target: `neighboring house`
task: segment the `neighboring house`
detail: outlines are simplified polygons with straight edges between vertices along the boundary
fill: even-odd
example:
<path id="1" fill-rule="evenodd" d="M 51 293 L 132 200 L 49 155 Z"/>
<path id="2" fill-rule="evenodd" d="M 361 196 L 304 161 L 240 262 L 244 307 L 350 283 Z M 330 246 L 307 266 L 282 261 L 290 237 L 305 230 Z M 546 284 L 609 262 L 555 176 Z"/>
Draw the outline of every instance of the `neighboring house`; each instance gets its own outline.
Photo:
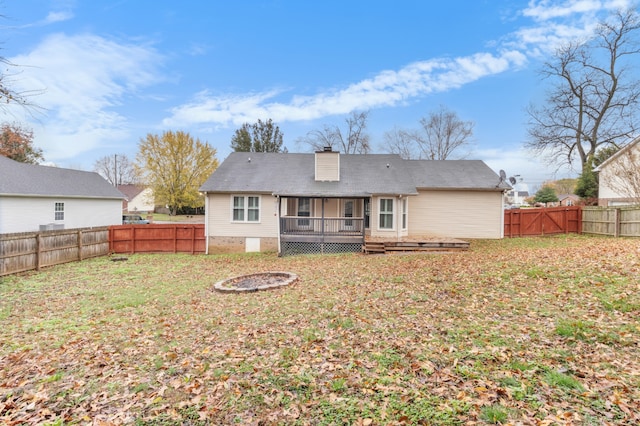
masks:
<path id="1" fill-rule="evenodd" d="M 524 191 L 519 190 L 515 189 L 507 190 L 505 200 L 507 206 L 510 208 L 518 208 L 522 206 L 527 206 L 528 204 L 526 201 L 527 198 L 529 198 L 529 191 Z"/>
<path id="2" fill-rule="evenodd" d="M 503 192 L 509 188 L 483 161 L 465 160 L 404 160 L 398 155 L 380 154 L 342 155 L 329 149 L 314 154 L 234 152 L 230 154 L 199 190 L 205 194 L 205 233 L 207 237 L 207 253 L 239 251 L 277 251 L 281 254 L 337 251 L 360 251 L 365 237 L 397 241 L 405 238 L 501 238 L 503 234 Z"/>
<path id="3" fill-rule="evenodd" d="M 122 224 L 122 202 L 125 196 L 97 173 L 22 163 L 0 156 L 0 234 L 56 229 L 81 228 Z"/>
<path id="4" fill-rule="evenodd" d="M 123 212 L 134 213 L 134 212 L 143 213 L 153 212 L 155 206 L 154 201 L 153 190 L 149 187 L 141 185 L 129 184 L 117 185 L 117 189 L 124 194 L 126 198 L 123 204 Z"/>
<path id="5" fill-rule="evenodd" d="M 562 194 L 558 195 L 558 202 L 553 204 L 556 206 L 564 206 L 564 207 L 577 205 L 579 203 L 580 199 L 581 198 L 574 194 Z"/>
<path id="6" fill-rule="evenodd" d="M 599 188 L 599 197 L 598 204 L 601 206 L 611 206 L 636 204 L 640 203 L 640 137 L 638 137 L 607 159 L 594 170 L 598 172 Z"/>

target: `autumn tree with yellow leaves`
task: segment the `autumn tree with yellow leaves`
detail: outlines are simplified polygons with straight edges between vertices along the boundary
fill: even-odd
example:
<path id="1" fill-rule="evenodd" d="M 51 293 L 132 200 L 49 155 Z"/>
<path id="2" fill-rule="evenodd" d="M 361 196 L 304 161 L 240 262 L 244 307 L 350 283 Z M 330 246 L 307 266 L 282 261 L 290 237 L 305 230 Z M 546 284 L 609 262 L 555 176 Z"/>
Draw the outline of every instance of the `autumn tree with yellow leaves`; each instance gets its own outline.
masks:
<path id="1" fill-rule="evenodd" d="M 168 206 L 171 215 L 175 215 L 180 208 L 187 207 L 202 207 L 204 203 L 203 198 L 198 189 L 218 166 L 218 161 L 216 157 L 216 149 L 207 143 L 194 138 L 184 131 L 165 131 L 161 135 L 149 134 L 139 142 L 139 151 L 136 157 L 136 169 L 141 181 L 153 188 L 156 203 Z"/>

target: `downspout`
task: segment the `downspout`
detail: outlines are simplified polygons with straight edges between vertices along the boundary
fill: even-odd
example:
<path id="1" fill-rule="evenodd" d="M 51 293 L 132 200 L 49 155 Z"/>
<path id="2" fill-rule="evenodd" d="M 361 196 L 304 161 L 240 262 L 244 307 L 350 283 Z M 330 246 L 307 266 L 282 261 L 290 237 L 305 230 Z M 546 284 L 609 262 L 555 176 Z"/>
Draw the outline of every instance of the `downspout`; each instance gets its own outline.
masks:
<path id="1" fill-rule="evenodd" d="M 396 241 L 400 241 L 401 236 L 402 214 L 402 195 L 398 195 L 398 203 L 397 214 L 395 215 L 396 219 Z"/>
<path id="2" fill-rule="evenodd" d="M 279 195 L 276 195 L 277 201 L 277 214 L 276 212 L 277 220 L 277 238 L 278 252 L 278 256 L 281 256 L 281 215 L 281 199 Z"/>
<path id="3" fill-rule="evenodd" d="M 324 247 L 325 235 L 325 199 L 323 196 L 321 199 L 321 207 L 322 205 L 321 212 L 322 216 L 321 221 L 321 246 Z"/>
<path id="4" fill-rule="evenodd" d="M 205 239 L 205 254 L 209 255 L 209 236 L 208 232 L 209 226 L 209 219 L 208 221 L 210 207 L 209 209 L 208 206 L 209 208 L 208 192 L 204 192 L 205 200 L 205 225 L 204 229 Z"/>
<path id="5" fill-rule="evenodd" d="M 505 198 L 507 191 L 508 190 L 504 190 L 502 191 L 501 204 L 501 222 L 500 235 L 500 239 L 504 238 L 505 218 L 505 212 L 504 208 L 505 202 Z"/>

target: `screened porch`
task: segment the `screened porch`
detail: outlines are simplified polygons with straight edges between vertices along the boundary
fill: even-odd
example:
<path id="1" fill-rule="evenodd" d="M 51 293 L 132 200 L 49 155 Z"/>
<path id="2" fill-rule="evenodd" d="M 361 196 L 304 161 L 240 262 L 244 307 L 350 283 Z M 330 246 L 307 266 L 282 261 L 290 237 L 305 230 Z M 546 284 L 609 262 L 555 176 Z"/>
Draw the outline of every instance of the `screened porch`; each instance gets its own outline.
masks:
<path id="1" fill-rule="evenodd" d="M 357 252 L 361 251 L 364 242 L 365 232 L 369 225 L 370 198 L 287 197 L 281 199 L 279 209 L 279 228 L 281 255 L 308 253 L 324 253 Z"/>

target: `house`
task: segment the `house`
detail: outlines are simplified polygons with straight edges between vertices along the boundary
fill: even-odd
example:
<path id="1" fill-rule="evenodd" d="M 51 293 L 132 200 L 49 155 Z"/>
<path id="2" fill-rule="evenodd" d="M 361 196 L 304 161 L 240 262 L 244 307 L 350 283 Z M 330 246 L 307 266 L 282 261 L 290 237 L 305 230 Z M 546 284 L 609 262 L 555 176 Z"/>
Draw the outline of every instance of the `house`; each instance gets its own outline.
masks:
<path id="1" fill-rule="evenodd" d="M 580 197 L 574 194 L 561 194 L 559 195 L 558 196 L 558 202 L 553 204 L 556 206 L 562 206 L 564 207 L 577 205 L 580 201 Z"/>
<path id="2" fill-rule="evenodd" d="M 603 206 L 611 206 L 637 204 L 640 203 L 640 137 L 637 137 L 606 160 L 594 170 L 598 172 L 599 188 L 599 196 L 598 205 Z"/>
<path id="3" fill-rule="evenodd" d="M 205 195 L 205 233 L 207 237 L 207 253 L 242 251 L 277 251 L 282 255 L 294 253 L 360 251 L 365 238 L 378 238 L 397 241 L 406 238 L 452 237 L 457 238 L 501 238 L 503 234 L 503 192 L 510 188 L 483 161 L 467 160 L 405 160 L 394 154 L 341 154 L 328 148 L 314 154 L 232 152 L 200 188 Z"/>
<path id="4" fill-rule="evenodd" d="M 142 185 L 128 184 L 117 185 L 117 189 L 124 194 L 126 198 L 123 204 L 122 212 L 134 213 L 132 212 L 144 213 L 153 212 L 155 207 L 154 201 L 153 190 L 149 187 L 147 187 Z"/>
<path id="5" fill-rule="evenodd" d="M 0 156 L 0 234 L 56 229 L 80 228 L 121 224 L 122 218 L 122 202 L 125 196 L 97 173 L 22 163 Z"/>

